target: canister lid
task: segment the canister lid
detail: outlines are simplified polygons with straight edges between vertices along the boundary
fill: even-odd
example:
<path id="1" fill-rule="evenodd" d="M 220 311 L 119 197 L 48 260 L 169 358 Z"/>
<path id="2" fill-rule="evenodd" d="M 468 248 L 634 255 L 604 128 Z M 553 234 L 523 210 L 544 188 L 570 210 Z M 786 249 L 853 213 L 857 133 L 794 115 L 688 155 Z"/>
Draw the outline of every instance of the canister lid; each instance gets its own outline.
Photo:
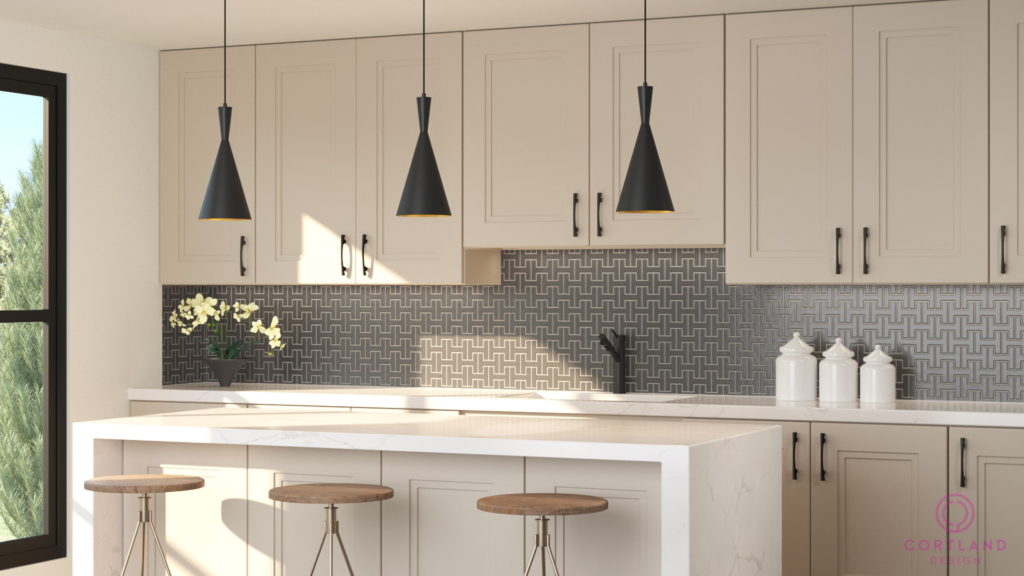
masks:
<path id="1" fill-rule="evenodd" d="M 887 364 L 892 362 L 892 358 L 882 350 L 880 345 L 875 345 L 875 350 L 865 357 L 864 362 L 872 364 Z"/>
<path id="2" fill-rule="evenodd" d="M 824 358 L 850 358 L 854 357 L 854 352 L 843 345 L 841 338 L 836 338 L 835 344 L 823 353 Z"/>
<path id="3" fill-rule="evenodd" d="M 799 332 L 794 332 L 793 338 L 780 349 L 784 354 L 809 354 L 813 353 L 814 348 L 801 339 Z"/>

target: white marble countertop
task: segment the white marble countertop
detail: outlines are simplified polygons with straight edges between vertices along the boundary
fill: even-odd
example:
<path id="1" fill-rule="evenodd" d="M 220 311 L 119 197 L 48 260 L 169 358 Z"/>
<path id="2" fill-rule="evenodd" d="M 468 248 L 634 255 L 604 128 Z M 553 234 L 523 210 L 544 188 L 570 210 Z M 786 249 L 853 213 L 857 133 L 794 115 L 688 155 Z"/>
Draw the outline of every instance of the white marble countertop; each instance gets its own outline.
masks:
<path id="1" fill-rule="evenodd" d="M 1024 403 L 927 400 L 900 400 L 888 405 L 805 403 L 789 403 L 777 401 L 772 397 L 706 395 L 621 394 L 579 392 L 393 387 L 375 387 L 269 384 L 237 384 L 223 389 L 214 383 L 177 385 L 129 390 L 129 400 L 141 401 L 186 402 L 330 407 L 379 408 L 570 415 L 574 414 L 828 422 L 1024 428 Z"/>

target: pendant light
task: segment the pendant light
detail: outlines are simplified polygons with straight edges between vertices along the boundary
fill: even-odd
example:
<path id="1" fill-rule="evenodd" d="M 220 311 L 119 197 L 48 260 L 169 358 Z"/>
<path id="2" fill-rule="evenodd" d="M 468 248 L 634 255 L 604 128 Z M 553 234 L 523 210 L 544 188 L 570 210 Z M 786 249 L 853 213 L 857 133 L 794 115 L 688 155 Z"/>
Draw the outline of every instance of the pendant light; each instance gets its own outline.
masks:
<path id="1" fill-rule="evenodd" d="M 650 117 L 653 89 L 646 81 L 647 65 L 647 2 L 644 0 L 644 83 L 638 89 L 641 118 L 640 128 L 623 185 L 616 211 L 620 213 L 670 213 L 675 211 L 649 121 Z"/>
<path id="2" fill-rule="evenodd" d="M 417 98 L 420 130 L 413 157 L 397 213 L 398 216 L 409 217 L 433 217 L 452 216 L 448 203 L 434 153 L 428 133 L 428 128 L 431 98 L 427 97 L 425 91 L 425 0 L 423 0 L 423 29 L 422 38 L 423 62 L 422 66 L 423 80 L 423 91 L 421 96 Z"/>
<path id="3" fill-rule="evenodd" d="M 229 141 L 229 135 L 232 109 L 226 104 L 226 39 L 227 19 L 226 0 L 224 0 L 224 104 L 219 109 L 220 129 L 222 138 L 218 151 L 199 218 L 201 220 L 251 220 L 250 214 L 236 164 Z"/>

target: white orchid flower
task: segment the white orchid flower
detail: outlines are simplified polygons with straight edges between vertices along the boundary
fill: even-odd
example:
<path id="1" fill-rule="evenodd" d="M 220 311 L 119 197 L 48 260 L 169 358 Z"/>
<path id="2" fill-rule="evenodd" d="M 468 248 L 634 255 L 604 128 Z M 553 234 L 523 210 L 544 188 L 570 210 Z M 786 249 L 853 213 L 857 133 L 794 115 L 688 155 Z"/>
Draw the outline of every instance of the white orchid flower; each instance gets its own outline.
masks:
<path id="1" fill-rule="evenodd" d="M 260 319 L 253 320 L 252 327 L 250 332 L 254 333 L 259 332 L 264 334 L 267 328 L 264 328 Z"/>

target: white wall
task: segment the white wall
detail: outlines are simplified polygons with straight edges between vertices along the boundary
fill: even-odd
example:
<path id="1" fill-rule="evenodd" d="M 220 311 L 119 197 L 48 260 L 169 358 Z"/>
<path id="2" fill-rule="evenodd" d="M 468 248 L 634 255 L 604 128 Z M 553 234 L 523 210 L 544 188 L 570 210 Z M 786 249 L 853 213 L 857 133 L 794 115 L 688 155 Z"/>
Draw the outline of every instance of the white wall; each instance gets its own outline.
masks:
<path id="1" fill-rule="evenodd" d="M 67 292 L 67 357 L 69 422 L 128 416 L 127 388 L 161 386 L 161 290 L 158 271 L 158 51 L 0 21 L 0 59 L 2 63 L 67 73 L 68 158 L 67 163 Z M 6 571 L 9 576 L 37 575 L 56 576 L 72 574 L 69 558 Z"/>

